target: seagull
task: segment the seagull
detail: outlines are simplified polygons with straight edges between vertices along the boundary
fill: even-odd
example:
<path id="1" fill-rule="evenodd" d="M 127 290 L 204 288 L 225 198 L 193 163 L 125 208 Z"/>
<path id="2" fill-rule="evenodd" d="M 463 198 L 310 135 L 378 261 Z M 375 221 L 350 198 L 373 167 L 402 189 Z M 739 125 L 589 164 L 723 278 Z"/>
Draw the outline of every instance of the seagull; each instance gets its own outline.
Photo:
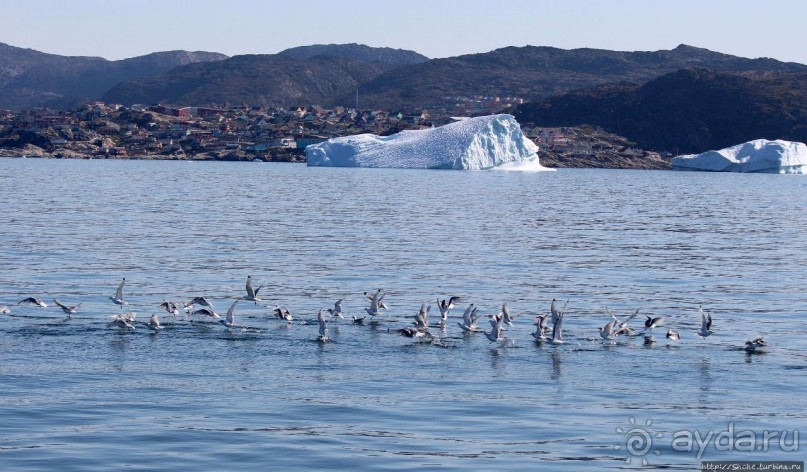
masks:
<path id="1" fill-rule="evenodd" d="M 194 311 L 189 315 L 194 316 L 194 315 L 199 316 L 208 316 L 213 318 L 214 319 L 219 319 L 220 317 L 217 313 L 210 308 L 206 307 Z"/>
<path id="2" fill-rule="evenodd" d="M 195 305 L 198 305 L 212 309 L 213 307 L 212 303 L 205 298 L 206 297 L 200 296 L 202 297 L 196 297 L 189 301 L 183 304 L 184 308 L 188 311 Z"/>
<path id="3" fill-rule="evenodd" d="M 634 330 L 628 327 L 628 323 L 640 313 L 638 308 L 633 314 L 629 316 L 624 320 L 620 320 L 612 313 L 610 309 L 606 306 L 606 310 L 612 317 L 616 321 L 616 325 L 614 330 L 614 334 L 618 336 L 621 335 L 634 336 L 635 334 Z"/>
<path id="4" fill-rule="evenodd" d="M 430 307 L 425 301 L 423 301 L 420 309 L 417 315 L 415 315 L 415 325 L 419 328 L 428 328 L 428 319 L 429 315 Z"/>
<path id="5" fill-rule="evenodd" d="M 645 324 L 645 328 L 653 330 L 656 327 L 662 326 L 664 323 L 665 319 L 663 316 L 654 318 L 649 316 L 646 316 Z"/>
<path id="6" fill-rule="evenodd" d="M 257 297 L 259 291 L 263 285 L 259 286 L 257 289 L 253 289 L 251 275 L 248 275 L 246 282 L 246 289 L 247 295 L 245 296 L 245 300 L 252 301 L 257 305 L 257 301 L 263 301 Z"/>
<path id="7" fill-rule="evenodd" d="M 330 340 L 328 333 L 327 322 L 324 315 L 325 311 L 321 308 L 318 313 L 319 334 L 317 340 L 320 342 L 326 342 Z"/>
<path id="8" fill-rule="evenodd" d="M 611 319 L 603 328 L 599 328 L 599 332 L 600 336 L 605 340 L 612 340 L 615 333 L 615 329 L 617 321 L 616 319 Z"/>
<path id="9" fill-rule="evenodd" d="M 0 314 L 10 314 L 11 312 L 11 311 L 8 307 L 4 305 L 0 305 Z"/>
<path id="10" fill-rule="evenodd" d="M 467 332 L 480 332 L 481 330 L 477 328 L 476 324 L 478 319 L 482 315 L 477 315 L 477 309 L 473 303 L 464 311 L 463 317 L 463 321 L 457 323 L 460 328 Z"/>
<path id="11" fill-rule="evenodd" d="M 554 344 L 560 344 L 565 343 L 562 337 L 562 327 L 564 316 L 564 311 L 555 311 L 552 313 L 553 323 L 553 327 L 552 338 L 551 342 Z"/>
<path id="12" fill-rule="evenodd" d="M 231 328 L 236 326 L 234 320 L 234 316 L 237 304 L 238 304 L 239 300 L 236 300 L 231 306 L 228 310 L 226 314 L 225 320 L 220 320 L 221 323 L 226 326 Z"/>
<path id="13" fill-rule="evenodd" d="M 452 296 L 448 300 L 442 299 L 444 300 L 437 299 L 437 305 L 440 311 L 441 317 L 441 321 L 446 321 L 448 317 L 449 311 L 453 308 L 455 303 L 460 301 L 460 297 Z"/>
<path id="14" fill-rule="evenodd" d="M 114 297 L 109 297 L 114 303 L 122 307 L 129 304 L 124 300 L 123 288 L 125 284 L 125 276 L 121 282 L 118 286 Z"/>
<path id="15" fill-rule="evenodd" d="M 164 300 L 161 304 L 158 305 L 159 308 L 163 308 L 167 313 L 171 314 L 175 317 L 179 315 L 179 310 L 177 305 L 175 302 L 171 301 Z"/>
<path id="16" fill-rule="evenodd" d="M 157 332 L 164 328 L 162 327 L 156 314 L 152 314 L 148 323 L 148 328 L 156 332 Z"/>
<path id="17" fill-rule="evenodd" d="M 503 335 L 502 325 L 504 317 L 503 314 L 499 313 L 500 314 L 492 315 L 489 321 L 492 327 L 491 331 L 485 332 L 486 337 L 492 342 L 497 342 L 502 341 L 505 339 Z"/>
<path id="18" fill-rule="evenodd" d="M 365 295 L 372 301 L 370 307 L 365 309 L 370 316 L 376 316 L 380 314 L 379 309 L 383 308 L 387 309 L 387 305 L 383 304 L 383 299 L 386 294 L 381 291 L 383 290 L 379 289 L 374 295 L 370 296 L 365 291 Z"/>
<path id="19" fill-rule="evenodd" d="M 373 301 L 376 303 L 378 308 L 389 309 L 389 307 L 383 302 L 383 298 L 386 294 L 379 288 L 375 294 L 369 294 L 368 292 L 364 292 L 365 297 L 371 300 L 371 305 Z"/>
<path id="20" fill-rule="evenodd" d="M 566 309 L 566 304 L 568 304 L 568 299 L 565 304 L 563 310 L 558 310 L 557 307 L 556 302 L 557 302 L 555 298 L 553 298 L 551 302 L 550 311 L 552 316 L 552 320 L 553 324 L 556 322 L 557 318 L 562 311 Z"/>
<path id="21" fill-rule="evenodd" d="M 546 341 L 547 339 L 546 335 L 548 331 L 547 321 L 548 315 L 540 315 L 535 317 L 535 321 L 536 331 L 532 333 L 533 337 L 540 341 Z"/>
<path id="22" fill-rule="evenodd" d="M 109 316 L 114 319 L 109 324 L 110 328 L 113 326 L 121 328 L 125 328 L 128 330 L 135 330 L 133 323 L 136 317 L 136 313 L 132 312 L 127 312 L 129 313 L 125 313 Z"/>
<path id="23" fill-rule="evenodd" d="M 509 326 L 513 326 L 513 321 L 518 317 L 516 316 L 512 316 L 510 313 L 508 305 L 504 302 L 501 312 L 503 315 L 503 322 Z"/>
<path id="24" fill-rule="evenodd" d="M 343 298 L 336 301 L 333 309 L 328 309 L 327 311 L 332 317 L 332 319 L 341 318 L 339 319 L 344 319 L 343 313 L 343 303 L 345 299 Z"/>
<path id="25" fill-rule="evenodd" d="M 411 326 L 407 326 L 396 331 L 399 335 L 411 338 L 428 338 L 432 340 L 433 336 L 428 329 L 429 328 L 424 328 Z"/>
<path id="26" fill-rule="evenodd" d="M 675 341 L 680 341 L 680 333 L 677 331 L 670 328 L 668 330 L 666 334 L 666 338 Z"/>
<path id="27" fill-rule="evenodd" d="M 18 304 L 35 305 L 44 308 L 48 306 L 45 302 L 38 298 L 34 297 L 27 297 L 16 304 Z"/>
<path id="28" fill-rule="evenodd" d="M 701 305 L 699 305 L 699 311 L 701 318 L 702 323 L 700 330 L 697 334 L 703 338 L 707 337 L 714 333 L 711 329 L 712 323 L 712 319 L 711 314 L 709 310 L 704 311 Z"/>
<path id="29" fill-rule="evenodd" d="M 352 323 L 354 324 L 363 325 L 365 324 L 366 316 L 365 317 L 361 317 L 359 318 L 355 316 L 352 316 Z"/>
<path id="30" fill-rule="evenodd" d="M 275 306 L 273 310 L 274 314 L 275 314 L 276 318 L 284 320 L 288 322 L 292 322 L 293 318 L 291 313 L 286 307 Z"/>
<path id="31" fill-rule="evenodd" d="M 752 340 L 746 340 L 744 349 L 748 352 L 755 352 L 761 348 L 767 347 L 767 345 L 762 336 L 760 336 Z"/>
<path id="32" fill-rule="evenodd" d="M 54 303 L 61 308 L 63 312 L 67 314 L 70 319 L 71 315 L 75 314 L 81 303 L 72 306 L 68 306 L 62 303 L 57 299 L 53 299 Z"/>

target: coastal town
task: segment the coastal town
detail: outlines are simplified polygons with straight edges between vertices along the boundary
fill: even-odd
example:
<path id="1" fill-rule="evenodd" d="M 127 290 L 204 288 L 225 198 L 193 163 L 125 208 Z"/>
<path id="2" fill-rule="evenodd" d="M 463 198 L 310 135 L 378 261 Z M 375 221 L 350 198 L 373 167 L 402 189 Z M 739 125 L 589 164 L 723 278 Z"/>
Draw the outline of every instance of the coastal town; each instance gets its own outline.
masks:
<path id="1" fill-rule="evenodd" d="M 366 133 L 389 135 L 405 130 L 415 130 L 445 125 L 461 117 L 505 112 L 523 99 L 491 97 L 445 97 L 443 107 L 426 108 L 415 114 L 392 110 L 366 110 L 342 107 L 326 108 L 319 106 L 279 108 L 221 105 L 200 106 L 140 105 L 126 106 L 96 101 L 72 110 L 31 109 L 18 111 L 0 110 L 0 155 L 12 157 L 31 157 L 93 159 L 141 159 L 305 162 L 305 147 L 336 137 Z M 647 168 L 664 168 L 667 164 L 660 156 L 638 149 L 626 140 L 591 127 L 545 128 L 522 126 L 525 135 L 540 147 L 542 162 L 558 167 L 591 167 L 630 166 L 633 161 Z"/>

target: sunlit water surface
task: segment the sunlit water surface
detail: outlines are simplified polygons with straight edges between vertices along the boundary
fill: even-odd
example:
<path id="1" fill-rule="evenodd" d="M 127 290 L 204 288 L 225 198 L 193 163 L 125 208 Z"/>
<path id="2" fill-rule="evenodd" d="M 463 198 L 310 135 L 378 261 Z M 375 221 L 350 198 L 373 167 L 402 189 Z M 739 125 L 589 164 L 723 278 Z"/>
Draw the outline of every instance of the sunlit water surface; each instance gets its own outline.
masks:
<path id="1" fill-rule="evenodd" d="M 804 460 L 804 451 L 790 452 L 794 429 L 807 436 L 807 237 L 807 178 L 794 176 L 595 170 L 519 173 L 318 168 L 287 164 L 0 159 L 0 299 L 13 313 L 0 316 L 0 457 L 1 468 L 58 470 L 290 468 L 619 470 L 647 464 L 691 471 L 703 459 Z M 267 306 L 240 301 L 235 320 L 250 330 L 228 329 L 218 323 L 177 320 L 156 308 L 163 299 L 183 301 L 205 294 L 221 314 L 243 293 L 246 276 L 253 275 Z M 717 434 L 729 430 L 780 431 L 788 434 L 786 444 L 770 443 L 768 452 L 680 450 L 671 440 L 682 431 Z M 341 321 L 330 324 L 331 343 L 317 343 L 317 326 L 301 324 L 345 296 L 347 316 L 360 315 L 368 304 L 361 293 L 384 287 L 390 307 L 378 323 L 360 326 Z M 422 302 L 455 295 L 464 297 L 444 329 L 432 328 L 440 343 L 417 343 L 389 332 L 408 324 Z M 509 345 L 492 344 L 482 335 L 464 335 L 455 322 L 472 301 L 486 314 L 496 313 L 504 302 L 520 317 L 508 331 Z M 640 328 L 645 315 L 667 317 L 652 346 L 639 337 L 604 345 L 596 330 L 607 322 L 606 305 L 621 316 L 641 309 L 632 326 Z M 552 297 L 567 303 L 564 345 L 540 345 L 531 338 L 533 315 L 547 313 Z M 110 316 L 122 311 L 109 300 L 121 278 L 126 277 L 125 297 L 139 316 L 133 333 L 106 326 Z M 29 295 L 83 304 L 70 321 L 53 305 L 44 309 L 15 304 Z M 699 339 L 699 303 L 713 312 L 715 335 Z M 770 345 L 766 354 L 748 355 L 741 349 L 745 340 L 763 334 Z M 291 325 L 269 316 L 275 303 L 290 308 L 296 319 Z M 159 313 L 166 328 L 154 335 L 144 325 L 151 313 Z M 669 326 L 681 331 L 681 343 L 668 343 L 663 336 Z"/>

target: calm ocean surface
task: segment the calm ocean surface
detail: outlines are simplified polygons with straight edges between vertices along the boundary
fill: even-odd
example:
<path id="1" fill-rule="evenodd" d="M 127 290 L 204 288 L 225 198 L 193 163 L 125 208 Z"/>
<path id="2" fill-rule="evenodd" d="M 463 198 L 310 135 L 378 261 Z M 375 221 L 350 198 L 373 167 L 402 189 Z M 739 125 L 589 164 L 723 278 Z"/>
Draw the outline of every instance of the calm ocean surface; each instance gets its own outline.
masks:
<path id="1" fill-rule="evenodd" d="M 0 319 L 0 468 L 20 470 L 145 470 L 311 469 L 598 470 L 648 466 L 694 471 L 700 459 L 805 460 L 807 429 L 807 178 L 801 176 L 595 170 L 519 173 L 318 168 L 287 164 L 0 159 L 0 301 L 13 311 Z M 235 321 L 254 328 L 244 333 L 218 324 L 176 320 L 156 307 L 164 299 L 182 301 L 205 294 L 221 314 L 243 293 L 247 274 L 261 285 L 265 305 L 289 306 L 296 319 L 292 325 L 270 318 L 271 308 L 242 300 Z M 330 324 L 332 343 L 317 343 L 317 326 L 301 324 L 345 296 L 346 315 L 361 315 L 367 303 L 361 293 L 384 287 L 390 307 L 377 325 L 359 326 L 343 321 Z M 408 325 L 422 302 L 462 295 L 437 345 L 416 342 L 387 332 Z M 520 317 L 507 332 L 513 346 L 492 345 L 483 335 L 464 335 L 455 323 L 470 302 L 493 314 L 506 302 Z M 642 315 L 667 317 L 652 346 L 639 337 L 604 346 L 596 330 L 608 321 L 605 305 L 623 316 L 639 308 Z M 538 345 L 531 336 L 533 315 L 547 313 L 551 299 L 568 300 L 564 346 Z M 124 276 L 129 310 L 139 313 L 134 333 L 107 327 L 108 316 L 122 311 L 108 299 Z M 704 438 L 724 432 L 724 443 L 688 450 L 672 440 L 688 433 Z M 697 336 L 699 303 L 713 312 L 715 334 L 704 340 Z M 771 346 L 765 354 L 745 354 L 744 340 L 763 334 Z M 143 324 L 153 312 L 160 314 L 165 330 L 153 335 Z M 70 321 L 51 301 L 83 304 Z M 33 294 L 52 305 L 46 309 L 15 304 Z M 681 342 L 670 346 L 664 338 L 667 326 L 681 331 Z M 763 445 L 763 432 L 785 434 Z"/>

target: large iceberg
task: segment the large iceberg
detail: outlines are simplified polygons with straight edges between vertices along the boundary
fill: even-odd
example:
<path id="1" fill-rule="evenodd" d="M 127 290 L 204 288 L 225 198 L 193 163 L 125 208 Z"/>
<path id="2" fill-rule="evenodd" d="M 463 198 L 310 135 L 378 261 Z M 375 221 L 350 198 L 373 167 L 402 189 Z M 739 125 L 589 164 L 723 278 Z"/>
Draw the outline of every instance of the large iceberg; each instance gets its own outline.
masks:
<path id="1" fill-rule="evenodd" d="M 710 151 L 695 155 L 685 155 L 674 157 L 671 164 L 674 170 L 685 170 L 731 172 L 799 174 L 807 174 L 807 147 L 804 143 L 779 140 L 769 141 L 762 138 L 716 151 Z"/>
<path id="2" fill-rule="evenodd" d="M 441 127 L 422 130 L 408 130 L 385 137 L 369 134 L 364 134 L 335 138 L 306 148 L 307 165 L 312 166 L 409 168 L 475 170 L 499 168 L 503 170 L 551 170 L 541 166 L 537 155 L 538 147 L 524 136 L 518 123 L 512 115 L 502 114 L 464 119 Z"/>

